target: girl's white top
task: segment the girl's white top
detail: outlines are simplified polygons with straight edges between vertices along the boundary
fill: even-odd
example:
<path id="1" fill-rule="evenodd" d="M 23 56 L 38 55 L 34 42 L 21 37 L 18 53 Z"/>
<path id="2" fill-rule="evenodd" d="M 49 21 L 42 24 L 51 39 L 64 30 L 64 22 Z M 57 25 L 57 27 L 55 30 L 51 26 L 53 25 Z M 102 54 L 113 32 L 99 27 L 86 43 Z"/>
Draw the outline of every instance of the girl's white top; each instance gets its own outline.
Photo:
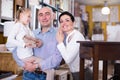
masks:
<path id="1" fill-rule="evenodd" d="M 29 35 L 34 37 L 34 35 L 28 26 L 24 26 L 22 23 L 19 22 L 15 23 L 15 24 L 8 37 L 6 45 L 8 48 L 9 49 L 12 51 L 12 47 L 14 49 L 16 46 L 17 48 L 17 56 L 21 59 L 22 59 L 32 56 L 33 54 L 32 48 L 28 48 L 26 47 L 25 49 L 25 43 L 23 39 L 23 38 L 25 35 Z"/>

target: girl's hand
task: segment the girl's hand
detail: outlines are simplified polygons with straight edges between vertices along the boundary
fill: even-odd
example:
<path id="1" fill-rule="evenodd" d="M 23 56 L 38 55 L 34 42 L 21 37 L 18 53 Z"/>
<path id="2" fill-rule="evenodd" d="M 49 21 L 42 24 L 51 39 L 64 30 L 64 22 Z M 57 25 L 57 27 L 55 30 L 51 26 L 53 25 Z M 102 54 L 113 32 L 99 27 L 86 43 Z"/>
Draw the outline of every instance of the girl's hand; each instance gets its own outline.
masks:
<path id="1" fill-rule="evenodd" d="M 36 40 L 36 47 L 40 47 L 44 44 L 43 43 L 41 40 L 37 39 Z"/>
<path id="2" fill-rule="evenodd" d="M 31 43 L 27 42 L 29 43 L 25 43 L 25 47 L 31 48 L 35 48 L 36 46 L 36 44 L 35 43 Z"/>

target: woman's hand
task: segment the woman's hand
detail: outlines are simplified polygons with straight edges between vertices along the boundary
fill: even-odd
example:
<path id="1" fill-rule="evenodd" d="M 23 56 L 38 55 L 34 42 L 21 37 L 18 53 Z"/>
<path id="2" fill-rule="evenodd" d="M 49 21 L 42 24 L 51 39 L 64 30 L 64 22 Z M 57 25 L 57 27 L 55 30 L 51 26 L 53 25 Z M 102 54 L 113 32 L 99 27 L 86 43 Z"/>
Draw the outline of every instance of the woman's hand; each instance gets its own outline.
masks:
<path id="1" fill-rule="evenodd" d="M 59 43 L 63 42 L 64 38 L 64 34 L 61 28 L 60 28 L 57 33 L 56 36 L 56 38 L 58 42 Z"/>

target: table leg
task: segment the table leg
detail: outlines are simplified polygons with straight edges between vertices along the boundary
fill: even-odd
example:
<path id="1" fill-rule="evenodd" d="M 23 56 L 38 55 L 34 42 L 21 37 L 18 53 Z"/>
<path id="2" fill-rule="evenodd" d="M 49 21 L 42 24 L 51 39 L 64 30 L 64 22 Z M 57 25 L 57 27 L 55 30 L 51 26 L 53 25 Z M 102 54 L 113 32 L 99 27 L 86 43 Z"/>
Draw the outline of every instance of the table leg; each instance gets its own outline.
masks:
<path id="1" fill-rule="evenodd" d="M 93 61 L 93 80 L 98 80 L 98 61 L 94 60 Z"/>
<path id="2" fill-rule="evenodd" d="M 103 80 L 107 80 L 107 76 L 108 68 L 107 70 L 108 65 L 107 61 L 103 60 L 103 78 L 102 76 Z"/>
<path id="3" fill-rule="evenodd" d="M 93 80 L 98 80 L 98 73 L 99 69 L 98 68 L 99 64 L 97 63 L 99 63 L 98 56 L 98 46 L 97 44 L 94 48 L 93 55 Z"/>
<path id="4" fill-rule="evenodd" d="M 82 57 L 80 60 L 80 80 L 85 80 L 84 75 L 84 59 Z"/>

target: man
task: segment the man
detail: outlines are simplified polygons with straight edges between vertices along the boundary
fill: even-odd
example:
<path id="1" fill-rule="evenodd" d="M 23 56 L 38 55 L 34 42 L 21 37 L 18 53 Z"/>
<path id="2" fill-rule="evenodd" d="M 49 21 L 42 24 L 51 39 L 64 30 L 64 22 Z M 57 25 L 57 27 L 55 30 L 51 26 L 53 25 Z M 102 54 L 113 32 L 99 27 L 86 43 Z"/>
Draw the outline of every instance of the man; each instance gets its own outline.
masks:
<path id="1" fill-rule="evenodd" d="M 42 71 L 50 69 L 53 69 L 60 65 L 60 63 L 62 59 L 62 58 L 57 48 L 57 43 L 55 35 L 56 37 L 56 31 L 52 25 L 54 17 L 54 14 L 51 8 L 47 7 L 42 7 L 44 8 L 39 9 L 38 14 L 38 21 L 40 22 L 41 28 L 42 29 L 38 29 L 34 31 L 34 33 L 36 37 L 37 38 L 42 40 L 43 44 L 43 46 L 39 48 L 35 48 L 33 49 L 34 53 L 34 56 L 44 59 L 38 64 L 33 64 L 29 62 L 25 63 L 25 64 L 21 61 L 18 58 L 16 54 L 16 50 L 13 51 L 13 56 L 17 63 L 17 64 L 21 66 L 25 69 L 23 75 L 23 80 L 42 80 L 44 79 L 40 79 L 40 74 L 37 74 L 33 72 L 37 69 L 35 68 L 39 68 Z"/>

